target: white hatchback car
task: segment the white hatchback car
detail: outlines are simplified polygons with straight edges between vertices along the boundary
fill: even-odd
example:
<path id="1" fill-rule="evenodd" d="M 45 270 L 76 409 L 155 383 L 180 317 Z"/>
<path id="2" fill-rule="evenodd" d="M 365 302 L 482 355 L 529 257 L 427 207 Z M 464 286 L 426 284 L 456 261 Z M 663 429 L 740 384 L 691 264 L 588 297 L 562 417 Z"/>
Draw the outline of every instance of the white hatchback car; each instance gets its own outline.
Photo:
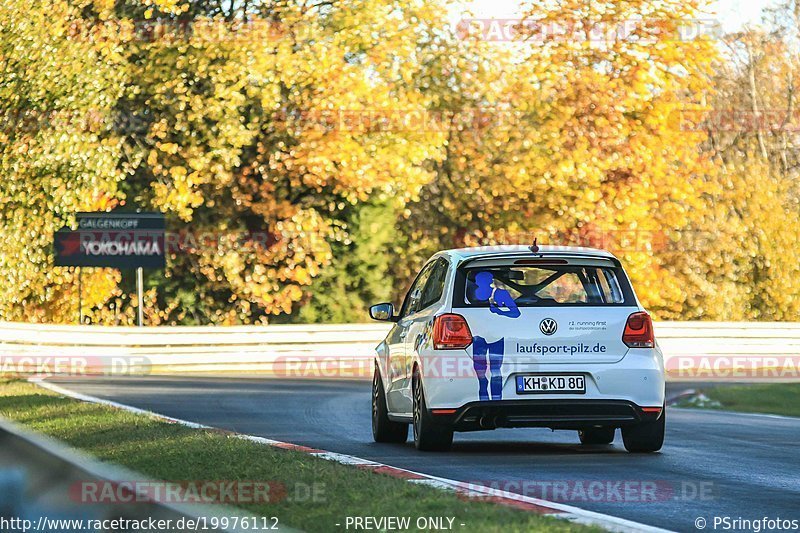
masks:
<path id="1" fill-rule="evenodd" d="M 421 450 L 449 450 L 455 431 L 485 430 L 503 427 L 542 427 L 577 430 L 583 444 L 609 444 L 620 427 L 625 447 L 630 452 L 655 452 L 662 447 L 665 429 L 665 386 L 663 357 L 655 341 L 651 319 L 638 300 L 619 260 L 606 251 L 588 248 L 536 246 L 477 247 L 444 251 L 435 254 L 420 271 L 397 314 L 389 302 L 370 307 L 371 318 L 394 322 L 394 326 L 377 348 L 372 399 L 372 428 L 376 442 L 406 442 L 410 423 L 416 447 Z"/>

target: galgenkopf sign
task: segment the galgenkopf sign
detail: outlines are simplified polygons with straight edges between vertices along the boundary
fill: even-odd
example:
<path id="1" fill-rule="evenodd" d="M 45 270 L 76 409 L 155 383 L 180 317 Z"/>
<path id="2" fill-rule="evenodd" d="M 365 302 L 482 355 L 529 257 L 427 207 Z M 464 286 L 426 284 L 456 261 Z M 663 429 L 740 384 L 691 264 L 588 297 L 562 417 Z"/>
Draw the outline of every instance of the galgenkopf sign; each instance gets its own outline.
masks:
<path id="1" fill-rule="evenodd" d="M 61 230 L 55 233 L 55 266 L 92 267 L 103 267 L 123 269 L 148 268 L 155 269 L 165 268 L 165 233 L 166 227 L 164 215 L 159 213 L 79 213 L 77 217 L 78 227 L 77 231 Z"/>

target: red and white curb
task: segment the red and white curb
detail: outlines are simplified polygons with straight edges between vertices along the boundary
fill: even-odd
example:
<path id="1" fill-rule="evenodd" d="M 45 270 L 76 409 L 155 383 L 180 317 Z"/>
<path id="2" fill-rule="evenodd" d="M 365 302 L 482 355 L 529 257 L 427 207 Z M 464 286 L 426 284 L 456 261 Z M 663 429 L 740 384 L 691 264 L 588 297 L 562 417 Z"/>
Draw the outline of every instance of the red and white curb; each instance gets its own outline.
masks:
<path id="1" fill-rule="evenodd" d="M 227 434 L 242 439 L 278 448 L 302 452 L 327 460 L 406 480 L 409 482 L 455 492 L 465 498 L 491 502 L 561 519 L 565 519 L 575 523 L 598 526 L 609 531 L 621 533 L 637 532 L 656 533 L 670 533 L 667 530 L 632 521 L 563 504 L 544 500 L 472 483 L 467 483 L 417 472 L 349 455 L 332 452 L 256 436 L 231 432 L 210 426 L 171 417 L 108 400 L 75 392 L 46 381 L 41 376 L 28 379 L 31 383 L 65 396 L 82 401 L 114 407 L 130 412 L 154 417 L 163 421 L 179 424 L 190 428 L 210 430 Z"/>

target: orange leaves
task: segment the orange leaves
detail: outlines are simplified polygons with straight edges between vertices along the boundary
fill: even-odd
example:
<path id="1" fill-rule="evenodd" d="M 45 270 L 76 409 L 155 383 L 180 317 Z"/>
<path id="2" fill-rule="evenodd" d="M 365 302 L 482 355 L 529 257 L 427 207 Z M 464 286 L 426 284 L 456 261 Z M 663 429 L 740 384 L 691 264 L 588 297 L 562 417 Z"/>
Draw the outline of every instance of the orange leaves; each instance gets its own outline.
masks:
<path id="1" fill-rule="evenodd" d="M 149 19 L 153 16 L 155 9 L 167 14 L 179 14 L 187 12 L 191 7 L 190 3 L 185 0 L 141 0 L 143 5 L 150 6 L 145 12 L 145 17 Z"/>
<path id="2" fill-rule="evenodd" d="M 80 209 L 146 208 L 167 212 L 173 230 L 213 234 L 221 246 L 195 246 L 170 258 L 163 286 L 153 297 L 153 321 L 251 322 L 291 312 L 308 319 L 352 319 L 371 295 L 389 298 L 390 284 L 399 286 L 429 251 L 464 243 L 525 242 L 535 233 L 557 243 L 606 245 L 626 260 L 643 302 L 662 317 L 788 317 L 798 308 L 779 288 L 794 289 L 792 263 L 777 252 L 797 247 L 780 223 L 795 224 L 798 207 L 796 141 L 788 128 L 728 135 L 712 127 L 716 105 L 786 110 L 800 70 L 790 39 L 777 43 L 749 31 L 723 59 L 696 1 L 665 0 L 534 2 L 527 16 L 546 31 L 514 49 L 447 33 L 447 5 L 419 0 L 353 0 L 343 3 L 280 2 L 269 4 L 269 19 L 242 15 L 242 7 L 261 8 L 260 2 L 189 2 L 185 0 L 55 0 L 47 7 L 11 0 L 0 4 L 1 48 L 0 111 L 34 119 L 35 128 L 2 128 L 0 143 L 0 203 L 2 207 L 0 278 L 9 290 L 0 297 L 0 317 L 68 320 L 71 273 L 49 268 L 50 235 Z M 99 272 L 93 302 L 98 320 L 109 320 L 101 292 L 122 302 L 113 274 Z M 753 295 L 746 311 L 729 310 L 738 288 Z M 376 259 L 394 249 L 397 282 L 387 281 L 389 265 Z M 722 226 L 734 235 L 708 242 L 700 237 Z M 773 299 L 780 310 L 771 313 L 765 299 Z M 776 206 L 777 215 L 753 204 Z M 746 74 L 754 72 L 755 94 Z"/>
<path id="3" fill-rule="evenodd" d="M 718 55 L 707 41 L 687 37 L 683 25 L 700 21 L 692 5 L 682 2 L 653 3 L 642 0 L 636 2 L 575 4 L 565 2 L 545 8 L 531 8 L 530 17 L 571 28 L 594 27 L 594 32 L 584 34 L 587 46 L 577 47 L 574 38 L 549 38 L 543 52 L 532 51 L 527 68 L 537 72 L 553 72 L 545 85 L 550 91 L 547 100 L 556 112 L 549 115 L 560 119 L 550 122 L 547 115 L 543 128 L 556 127 L 566 134 L 550 137 L 554 142 L 550 166 L 560 170 L 570 185 L 562 193 L 580 190 L 575 206 L 588 199 L 587 209 L 573 209 L 574 223 L 567 219 L 552 222 L 557 226 L 592 223 L 612 234 L 638 228 L 683 228 L 689 222 L 684 207 L 696 202 L 705 190 L 701 177 L 710 170 L 701 151 L 703 135 L 687 135 L 667 121 L 674 109 L 695 105 L 696 91 L 709 91 L 708 67 Z M 630 263 L 634 283 L 644 304 L 658 310 L 671 287 L 647 282 L 646 276 L 664 262 L 665 257 L 654 254 L 648 242 L 640 242 L 633 248 L 612 242 L 610 247 Z"/>
<path id="4" fill-rule="evenodd" d="M 657 4 L 644 0 L 631 2 L 580 2 L 534 3 L 527 16 L 538 23 L 532 46 L 523 45 L 524 61 L 501 62 L 505 76 L 490 72 L 460 94 L 476 94 L 479 101 L 493 100 L 525 114 L 505 129 L 493 129 L 478 136 L 450 135 L 447 159 L 439 166 L 436 181 L 427 188 L 417 208 L 421 233 L 431 224 L 428 211 L 433 205 L 439 216 L 428 234 L 443 246 L 450 244 L 438 237 L 438 224 L 449 225 L 453 234 L 481 235 L 481 242 L 522 242 L 533 234 L 552 237 L 556 244 L 593 244 L 582 230 L 591 227 L 604 237 L 603 244 L 627 261 L 643 301 L 657 311 L 679 290 L 680 280 L 665 275 L 663 284 L 651 283 L 651 277 L 670 258 L 663 256 L 665 229 L 686 228 L 706 189 L 704 179 L 716 170 L 702 150 L 705 136 L 671 127 L 666 119 L 676 110 L 698 104 L 699 93 L 709 92 L 708 71 L 718 52 L 706 40 L 682 39 L 683 24 L 698 17 L 693 4 L 675 1 Z M 505 86 L 493 85 L 490 93 L 488 80 L 509 80 Z M 622 237 L 632 232 L 640 236 L 632 242 Z"/>

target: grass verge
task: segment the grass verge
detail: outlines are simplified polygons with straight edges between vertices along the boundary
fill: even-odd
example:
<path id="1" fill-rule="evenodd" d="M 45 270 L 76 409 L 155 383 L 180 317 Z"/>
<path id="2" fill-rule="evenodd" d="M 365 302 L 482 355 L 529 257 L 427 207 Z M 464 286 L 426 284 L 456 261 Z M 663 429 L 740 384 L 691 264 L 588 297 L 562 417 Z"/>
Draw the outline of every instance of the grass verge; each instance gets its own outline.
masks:
<path id="1" fill-rule="evenodd" d="M 0 385 L 0 415 L 55 438 L 104 460 L 124 466 L 156 479 L 172 481 L 215 480 L 265 481 L 282 485 L 290 497 L 276 502 L 239 505 L 258 516 L 277 516 L 282 524 L 312 532 L 342 529 L 347 516 L 409 516 L 413 525 L 417 517 L 453 517 L 455 531 L 527 531 L 584 532 L 601 530 L 486 502 L 466 500 L 457 495 L 314 457 L 300 452 L 282 450 L 232 437 L 219 432 L 192 429 L 110 407 L 73 400 L 23 381 L 2 381 Z M 316 502 L 298 496 L 292 491 L 314 486 L 318 487 Z"/>
<path id="2" fill-rule="evenodd" d="M 789 416 L 800 417 L 800 383 L 768 383 L 770 384 L 747 385 L 728 385 L 705 389 L 701 391 L 709 400 L 699 401 L 690 399 L 679 402 L 678 407 L 695 407 L 757 413 L 775 414 Z"/>

